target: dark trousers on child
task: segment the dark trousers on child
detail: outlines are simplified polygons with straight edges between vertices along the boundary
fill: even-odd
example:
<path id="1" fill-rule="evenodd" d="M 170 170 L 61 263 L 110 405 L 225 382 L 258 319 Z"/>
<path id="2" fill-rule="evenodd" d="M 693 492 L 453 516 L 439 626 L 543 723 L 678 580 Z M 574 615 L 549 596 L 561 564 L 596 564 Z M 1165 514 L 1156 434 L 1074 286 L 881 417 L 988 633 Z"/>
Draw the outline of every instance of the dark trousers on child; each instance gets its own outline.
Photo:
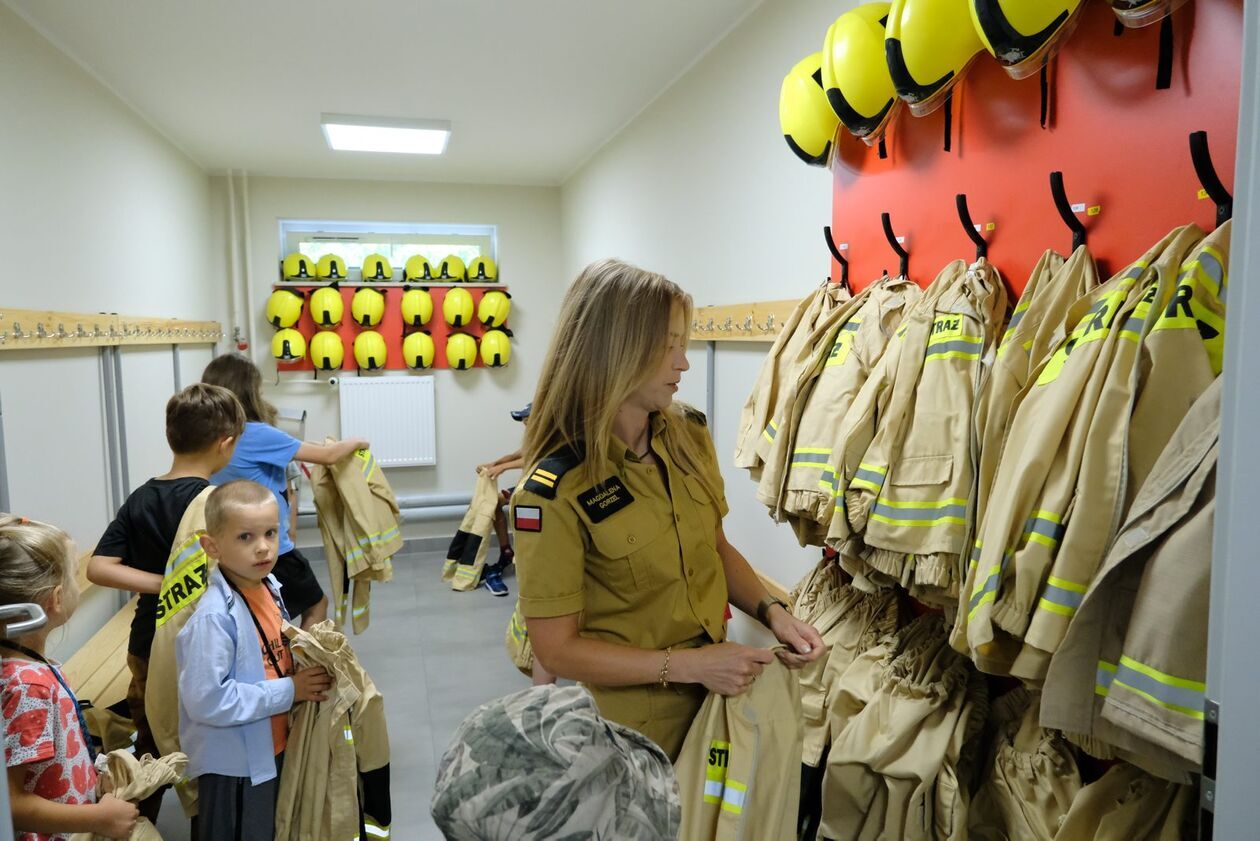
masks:
<path id="1" fill-rule="evenodd" d="M 198 841 L 274 841 L 276 803 L 284 754 L 276 755 L 277 776 L 270 781 L 254 786 L 247 777 L 231 777 L 213 774 L 203 774 L 198 779 L 198 815 L 196 819 Z"/>

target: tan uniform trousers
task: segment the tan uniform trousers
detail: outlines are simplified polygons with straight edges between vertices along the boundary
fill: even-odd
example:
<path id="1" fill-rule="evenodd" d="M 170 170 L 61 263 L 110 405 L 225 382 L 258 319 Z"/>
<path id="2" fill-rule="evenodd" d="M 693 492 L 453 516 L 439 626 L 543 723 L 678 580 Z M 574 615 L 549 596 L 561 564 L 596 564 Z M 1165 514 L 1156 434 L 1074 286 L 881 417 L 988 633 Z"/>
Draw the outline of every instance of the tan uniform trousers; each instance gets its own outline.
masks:
<path id="1" fill-rule="evenodd" d="M 98 779 L 98 794 L 111 793 L 118 799 L 133 802 L 143 801 L 165 787 L 177 783 L 183 776 L 187 763 L 187 756 L 181 753 L 174 753 L 156 759 L 147 755 L 139 759 L 130 750 L 111 751 L 106 757 L 107 767 Z M 156 827 L 142 815 L 128 837 L 128 841 L 162 841 Z M 107 836 L 90 833 L 76 833 L 70 836 L 70 841 L 112 841 Z"/>
<path id="2" fill-rule="evenodd" d="M 1053 841 L 1060 823 L 1083 784 L 1070 746 L 1061 734 L 1041 729 L 1039 722 L 1039 698 L 1035 691 L 1019 688 L 993 702 L 992 719 L 996 732 L 996 745 L 968 814 L 969 834 L 972 841 Z"/>
<path id="3" fill-rule="evenodd" d="M 770 425 L 793 359 L 795 359 L 817 320 L 831 310 L 833 306 L 848 299 L 849 293 L 837 285 L 826 283 L 801 301 L 781 328 L 760 371 L 757 381 L 741 413 L 739 432 L 736 439 L 735 466 L 749 469 L 753 480 L 759 479 L 762 462 L 757 450 L 763 435 L 772 435 L 775 430 Z"/>
<path id="4" fill-rule="evenodd" d="M 900 603 L 894 591 L 888 589 L 877 594 L 868 594 L 843 583 L 824 592 L 803 610 L 794 609 L 794 615 L 816 628 L 829 649 L 824 656 L 799 670 L 804 731 L 803 764 L 817 767 L 832 735 L 828 713 L 830 696 L 834 696 L 840 677 L 858 656 L 878 644 L 881 639 L 897 630 L 900 624 Z M 839 570 L 833 562 L 830 568 Z"/>
<path id="5" fill-rule="evenodd" d="M 1209 593 L 1221 383 L 1219 378 L 1192 407 L 1138 494 L 1131 511 L 1050 668 L 1042 714 L 1043 724 L 1062 729 L 1092 751 L 1099 741 L 1117 755 L 1159 776 L 1181 783 L 1202 763 Z"/>
<path id="6" fill-rule="evenodd" d="M 1187 229 L 1176 229 L 1125 270 L 1073 306 L 1068 318 L 1074 329 L 1042 366 L 1014 416 L 978 536 L 980 547 L 978 569 L 967 605 L 966 642 L 981 670 L 1006 674 L 1018 653 L 1033 611 L 1046 581 L 1070 512 L 1066 510 L 1075 493 L 1084 447 L 1121 326 L 1117 324 L 1122 312 L 1131 312 L 1143 295 L 1155 263 L 1173 243 L 1185 244 Z M 956 635 L 955 647 L 964 647 Z"/>
<path id="7" fill-rule="evenodd" d="M 986 682 L 967 660 L 949 647 L 941 616 L 925 615 L 858 658 L 844 674 L 831 709 L 834 733 L 823 782 L 823 811 L 819 834 L 824 838 L 863 841 L 879 839 L 965 839 L 971 779 L 980 762 L 980 739 L 988 709 Z"/>
<path id="8" fill-rule="evenodd" d="M 450 582 L 454 591 L 471 591 L 479 586 L 488 551 L 489 538 L 494 528 L 495 516 L 501 503 L 496 479 L 484 472 L 478 476 L 471 503 L 449 547 L 442 571 L 442 580 Z"/>
<path id="9" fill-rule="evenodd" d="M 1194 788 L 1158 780 L 1129 765 L 1120 764 L 1111 768 L 1098 780 L 1083 788 L 1073 802 L 1056 836 L 1056 841 L 1182 841 L 1197 836 L 1196 824 L 1198 793 Z"/>
<path id="10" fill-rule="evenodd" d="M 350 586 L 353 581 L 353 596 L 350 602 L 353 631 L 361 634 L 370 624 L 370 590 L 372 581 L 388 581 L 392 579 L 391 557 L 402 548 L 398 506 L 392 490 L 370 450 L 364 449 L 332 466 L 313 465 L 311 477 L 318 522 L 328 561 L 335 623 L 338 629 L 344 620 Z"/>
<path id="11" fill-rule="evenodd" d="M 1066 322 L 1072 305 L 1096 287 L 1098 280 L 1095 262 L 1083 245 L 1066 261 L 1050 250 L 1045 253 L 1031 275 L 997 352 L 997 358 L 977 408 L 976 440 L 981 444 L 975 503 L 966 545 L 970 546 L 970 560 L 961 593 L 963 597 L 952 639 L 959 640 L 965 638 L 967 617 L 966 605 L 975 586 L 981 544 L 977 540 L 1013 417 L 1025 394 L 1029 382 L 1072 327 Z"/>
<path id="12" fill-rule="evenodd" d="M 729 698 L 710 694 L 699 712 L 675 763 L 682 805 L 681 841 L 754 841 L 795 838 L 800 795 L 800 758 L 802 734 L 797 676 L 776 660 L 768 665 L 746 693 Z"/>
<path id="13" fill-rule="evenodd" d="M 595 699 L 601 716 L 636 730 L 654 741 L 672 761 L 677 759 L 686 737 L 708 694 L 701 684 L 672 684 L 668 687 L 649 685 L 609 688 L 583 684 Z"/>
<path id="14" fill-rule="evenodd" d="M 383 698 L 361 666 L 344 636 L 326 619 L 308 633 L 288 624 L 283 630 L 291 645 L 296 667 L 322 666 L 337 679 L 327 702 L 297 704 L 290 716 L 290 730 L 277 798 L 276 817 L 276 841 L 341 841 L 359 836 L 359 774 L 380 769 L 389 763 L 390 753 Z M 389 826 L 378 823 L 373 815 L 366 814 L 368 826 L 388 834 Z"/>

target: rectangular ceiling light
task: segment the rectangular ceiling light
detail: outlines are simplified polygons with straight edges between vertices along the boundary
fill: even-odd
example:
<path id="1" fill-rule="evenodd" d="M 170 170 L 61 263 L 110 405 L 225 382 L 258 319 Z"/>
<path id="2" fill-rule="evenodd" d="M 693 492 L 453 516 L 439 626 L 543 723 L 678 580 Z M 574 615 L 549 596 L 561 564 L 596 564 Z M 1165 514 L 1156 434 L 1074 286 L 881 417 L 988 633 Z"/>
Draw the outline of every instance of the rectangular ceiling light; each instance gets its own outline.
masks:
<path id="1" fill-rule="evenodd" d="M 451 131 L 450 121 L 434 120 L 415 120 L 367 117 L 333 114 L 322 114 L 320 120 L 329 147 L 333 150 L 438 155 L 445 152 Z"/>

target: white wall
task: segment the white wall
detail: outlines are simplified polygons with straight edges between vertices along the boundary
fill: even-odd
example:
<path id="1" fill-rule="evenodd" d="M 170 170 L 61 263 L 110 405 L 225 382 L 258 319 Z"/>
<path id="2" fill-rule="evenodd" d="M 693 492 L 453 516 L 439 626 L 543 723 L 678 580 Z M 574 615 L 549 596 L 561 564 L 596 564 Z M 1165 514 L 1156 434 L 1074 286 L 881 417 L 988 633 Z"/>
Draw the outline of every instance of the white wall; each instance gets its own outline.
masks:
<path id="1" fill-rule="evenodd" d="M 6 270 L 0 278 L 0 313 L 7 307 L 222 320 L 224 290 L 209 267 L 212 236 L 208 178 L 200 168 L 85 72 L 0 3 L 0 203 L 0 254 L 6 255 Z M 0 353 L 0 387 L 12 508 L 24 515 L 66 527 L 83 551 L 91 548 L 112 515 L 108 503 L 97 351 L 73 351 Z M 129 465 L 133 487 L 169 466 L 160 411 L 175 387 L 171 350 L 162 348 L 125 350 L 122 362 L 127 411 Z M 55 654 L 66 657 L 121 604 L 118 593 L 95 590 L 63 634 Z"/>
<path id="2" fill-rule="evenodd" d="M 832 182 L 828 170 L 804 166 L 789 151 L 779 130 L 777 104 L 781 78 L 800 58 L 820 49 L 827 26 L 853 2 L 802 1 L 763 4 L 562 186 L 565 267 L 570 276 L 590 260 L 615 255 L 668 275 L 691 292 L 698 306 L 803 296 L 828 274 L 829 260 L 820 229 L 830 221 Z M 745 473 L 730 466 L 738 418 L 769 345 L 717 344 L 713 425 L 718 453 L 727 462 L 724 469 L 731 512 L 725 523 L 727 533 L 758 568 L 790 586 L 817 560 L 817 550 L 801 550 L 787 526 L 775 526 L 754 497 L 754 486 Z M 704 344 L 693 344 L 687 398 L 703 407 Z"/>
<path id="3" fill-rule="evenodd" d="M 435 467 L 392 468 L 386 473 L 397 495 L 472 493 L 475 465 L 519 448 L 521 428 L 507 413 L 531 400 L 562 292 L 570 278 L 561 260 L 560 195 L 559 188 L 440 185 L 389 182 L 272 178 L 250 178 L 248 183 L 254 295 L 250 310 L 256 336 L 255 359 L 269 383 L 275 383 L 275 365 L 268 354 L 271 329 L 262 317 L 280 257 L 278 231 L 280 219 L 304 219 L 496 225 L 501 279 L 513 295 L 510 323 L 515 335 L 512 362 L 504 369 L 436 370 L 438 463 Z M 285 374 L 278 385 L 268 385 L 268 398 L 278 407 L 307 410 L 306 439 L 340 436 L 337 392 L 327 385 L 325 376 L 317 384 L 309 374 Z M 405 537 L 453 534 L 453 522 L 407 525 Z M 226 178 L 212 178 L 216 207 L 226 208 Z M 308 546 L 320 543 L 314 529 L 299 534 L 299 545 Z M 518 474 L 508 474 L 503 481 L 515 481 Z"/>

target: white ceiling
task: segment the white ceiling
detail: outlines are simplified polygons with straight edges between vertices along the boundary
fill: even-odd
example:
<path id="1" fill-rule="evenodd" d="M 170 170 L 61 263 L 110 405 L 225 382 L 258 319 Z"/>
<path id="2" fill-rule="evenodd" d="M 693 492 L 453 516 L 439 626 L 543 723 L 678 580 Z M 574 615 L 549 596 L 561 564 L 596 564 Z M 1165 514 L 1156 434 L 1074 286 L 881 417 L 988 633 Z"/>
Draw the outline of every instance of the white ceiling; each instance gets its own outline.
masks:
<path id="1" fill-rule="evenodd" d="M 534 0 L 102 0 L 3 0 L 50 40 L 104 82 L 202 166 L 216 172 L 239 168 L 258 175 L 558 184 L 647 105 L 762 0 Z M 451 120 L 453 133 L 447 153 L 440 158 L 328 151 L 319 124 L 322 112 Z"/>

